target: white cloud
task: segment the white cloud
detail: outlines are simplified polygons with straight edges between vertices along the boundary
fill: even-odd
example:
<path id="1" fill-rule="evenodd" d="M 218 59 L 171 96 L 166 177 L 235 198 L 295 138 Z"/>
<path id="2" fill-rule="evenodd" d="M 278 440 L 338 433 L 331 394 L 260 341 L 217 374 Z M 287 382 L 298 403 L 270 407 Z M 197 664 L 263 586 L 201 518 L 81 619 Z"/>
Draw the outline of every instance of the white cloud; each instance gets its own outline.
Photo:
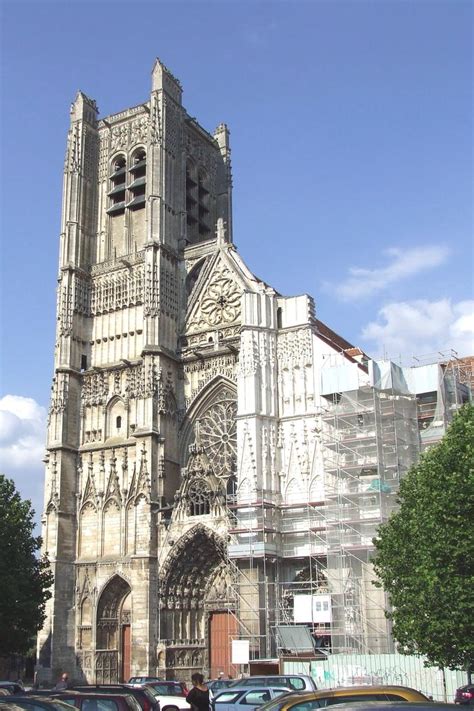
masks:
<path id="1" fill-rule="evenodd" d="M 384 267 L 373 269 L 357 267 L 349 267 L 350 276 L 335 287 L 334 284 L 325 284 L 325 289 L 334 292 L 342 301 L 352 301 L 364 298 L 384 289 L 388 286 L 404 279 L 417 275 L 422 271 L 440 266 L 449 256 L 450 250 L 443 246 L 429 246 L 422 247 L 415 247 L 408 249 L 391 248 L 382 252 L 391 259 L 390 263 Z"/>
<path id="2" fill-rule="evenodd" d="M 42 510 L 44 471 L 43 459 L 45 454 L 46 436 L 46 410 L 33 399 L 15 395 L 7 395 L 0 399 L 0 472 L 10 479 L 14 479 L 16 487 L 22 498 L 31 500 L 38 521 Z"/>
<path id="3" fill-rule="evenodd" d="M 438 353 L 448 353 L 452 348 L 459 356 L 474 355 L 474 300 L 467 300 L 453 304 L 448 298 L 437 301 L 420 300 L 387 304 L 378 311 L 377 320 L 367 324 L 362 332 L 362 340 L 373 345 L 366 349 L 375 356 L 386 354 L 395 361 L 400 357 L 406 363 L 414 356 Z"/>

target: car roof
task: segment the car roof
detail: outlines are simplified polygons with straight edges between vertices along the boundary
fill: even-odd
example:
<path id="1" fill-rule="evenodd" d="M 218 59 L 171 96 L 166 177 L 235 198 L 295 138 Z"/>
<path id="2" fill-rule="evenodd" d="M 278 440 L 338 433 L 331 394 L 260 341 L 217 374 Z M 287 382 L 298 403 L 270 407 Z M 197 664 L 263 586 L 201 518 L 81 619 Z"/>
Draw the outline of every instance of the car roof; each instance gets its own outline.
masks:
<path id="1" fill-rule="evenodd" d="M 98 697 L 102 698 L 105 696 L 116 698 L 121 698 L 129 696 L 133 696 L 133 693 L 129 693 L 129 689 L 124 689 L 123 693 L 119 691 L 114 691 L 102 693 L 101 691 L 85 691 L 74 689 L 65 689 L 54 692 L 55 699 L 58 696 L 68 696 L 75 695 L 79 697 Z M 30 697 L 24 697 L 27 698 L 32 698 Z"/>
<path id="2" fill-rule="evenodd" d="M 339 687 L 314 690 L 307 690 L 295 692 L 299 697 L 306 696 L 312 697 L 320 695 L 329 696 L 335 696 L 347 693 L 379 693 L 395 691 L 402 691 L 420 694 L 423 693 L 413 688 L 400 685 L 361 685 L 357 686 Z"/>
<path id="3" fill-rule="evenodd" d="M 353 702 L 337 704 L 337 711 L 363 711 L 364 708 L 368 711 L 393 711 L 448 711 L 458 709 L 458 705 L 454 704 L 444 703 L 427 700 L 426 702 L 398 701 L 367 701 Z"/>
<path id="4" fill-rule="evenodd" d="M 259 690 L 264 691 L 270 690 L 281 691 L 285 689 L 286 687 L 260 684 L 251 687 L 247 686 L 234 686 L 222 689 L 215 695 L 216 700 L 218 696 L 223 693 L 242 691 L 248 692 L 250 691 L 254 692 Z M 292 691 L 289 688 L 288 691 Z"/>
<path id="5" fill-rule="evenodd" d="M 3 706 L 6 702 L 9 704 L 15 704 L 18 708 L 22 708 L 22 704 L 33 705 L 39 705 L 44 704 L 47 708 L 58 703 L 66 708 L 71 708 L 70 705 L 65 703 L 62 699 L 49 697 L 30 695 L 21 696 L 17 695 L 18 696 L 0 697 L 0 702 Z"/>

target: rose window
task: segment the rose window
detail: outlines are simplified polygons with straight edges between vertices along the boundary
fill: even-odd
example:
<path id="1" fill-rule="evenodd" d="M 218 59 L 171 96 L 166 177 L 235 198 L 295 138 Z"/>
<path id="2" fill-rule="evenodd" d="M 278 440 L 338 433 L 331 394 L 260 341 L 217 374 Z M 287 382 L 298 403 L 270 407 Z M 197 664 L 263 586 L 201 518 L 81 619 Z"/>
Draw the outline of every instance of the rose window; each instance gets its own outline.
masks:
<path id="1" fill-rule="evenodd" d="M 237 408 L 235 400 L 225 400 L 213 404 L 199 421 L 200 441 L 207 455 L 214 474 L 219 477 L 229 477 L 236 469 L 236 451 L 237 435 L 236 420 Z"/>
<path id="2" fill-rule="evenodd" d="M 230 323 L 236 320 L 240 312 L 240 302 L 241 296 L 234 281 L 229 278 L 223 277 L 220 280 L 210 284 L 204 297 L 201 303 L 201 312 L 205 320 L 209 325 L 214 326 L 220 323 L 225 322 Z"/>

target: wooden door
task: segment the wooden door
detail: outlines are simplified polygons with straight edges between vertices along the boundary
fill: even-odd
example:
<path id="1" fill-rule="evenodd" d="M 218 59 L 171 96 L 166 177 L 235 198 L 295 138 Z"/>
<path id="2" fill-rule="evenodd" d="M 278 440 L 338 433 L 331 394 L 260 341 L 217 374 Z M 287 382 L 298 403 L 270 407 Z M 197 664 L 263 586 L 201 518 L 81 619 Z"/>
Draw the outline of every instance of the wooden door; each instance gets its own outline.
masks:
<path id="1" fill-rule="evenodd" d="M 212 612 L 209 624 L 209 653 L 210 679 L 216 679 L 222 673 L 227 677 L 231 676 L 235 679 L 239 669 L 231 664 L 231 640 L 239 638 L 238 631 L 238 625 L 235 616 L 228 612 Z"/>
<path id="2" fill-rule="evenodd" d="M 127 683 L 130 678 L 131 674 L 130 675 L 131 647 L 131 629 L 130 625 L 122 625 L 122 653 L 121 676 L 121 681 Z"/>

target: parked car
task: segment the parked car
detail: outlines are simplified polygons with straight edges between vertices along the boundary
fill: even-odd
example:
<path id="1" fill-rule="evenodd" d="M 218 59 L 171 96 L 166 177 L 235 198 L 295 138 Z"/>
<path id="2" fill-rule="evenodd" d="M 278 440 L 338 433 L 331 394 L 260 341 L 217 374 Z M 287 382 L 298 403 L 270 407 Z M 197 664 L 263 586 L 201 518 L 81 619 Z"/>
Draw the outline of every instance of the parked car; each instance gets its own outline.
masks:
<path id="1" fill-rule="evenodd" d="M 453 711 L 457 708 L 455 704 L 436 702 L 429 700 L 425 702 L 397 701 L 360 701 L 349 703 L 342 703 L 337 705 L 337 711 Z"/>
<path id="2" fill-rule="evenodd" d="M 289 689 L 280 686 L 274 687 L 268 687 L 262 686 L 250 687 L 230 687 L 219 692 L 215 696 L 211 701 L 212 711 L 251 711 L 254 709 L 259 708 L 268 701 L 275 699 L 283 694 L 289 694 Z"/>
<path id="3" fill-rule="evenodd" d="M 420 692 L 412 688 L 400 686 L 356 686 L 331 689 L 323 689 L 311 692 L 301 693 L 292 693 L 262 706 L 261 711 L 311 711 L 312 709 L 323 708 L 330 705 L 368 701 L 390 701 L 429 702 L 428 698 Z"/>
<path id="4" fill-rule="evenodd" d="M 12 694 L 13 694 L 25 691 L 24 686 L 21 682 L 17 681 L 12 681 L 6 680 L 4 681 L 0 681 L 0 687 L 8 690 Z"/>
<path id="5" fill-rule="evenodd" d="M 233 684 L 235 684 L 235 679 L 226 679 L 220 678 L 218 679 L 210 680 L 205 682 L 206 685 L 212 693 L 214 695 L 219 691 L 223 689 L 227 688 Z"/>
<path id="6" fill-rule="evenodd" d="M 156 695 L 181 696 L 185 697 L 188 693 L 188 690 L 184 682 L 174 681 L 167 681 L 153 682 L 146 683 L 143 687 L 151 690 Z"/>
<path id="7" fill-rule="evenodd" d="M 156 698 L 159 700 L 161 711 L 190 711 L 191 707 L 188 703 L 183 696 L 175 695 L 167 695 L 157 694 Z"/>
<path id="8" fill-rule="evenodd" d="M 0 711 L 60 711 L 72 711 L 71 705 L 62 700 L 39 696 L 32 695 L 28 696 L 0 696 Z"/>
<path id="9" fill-rule="evenodd" d="M 96 693 L 107 694 L 111 693 L 126 694 L 133 696 L 139 702 L 142 711 L 160 711 L 160 705 L 156 696 L 149 690 L 144 687 L 138 687 L 122 684 L 111 684 L 109 685 L 104 684 L 100 685 L 76 685 L 70 688 L 85 693 Z"/>
<path id="10" fill-rule="evenodd" d="M 54 698 L 64 701 L 82 711 L 141 711 L 141 707 L 138 701 L 132 694 L 120 693 L 107 693 L 99 691 L 84 693 L 80 691 L 67 689 L 69 690 L 59 691 L 55 693 Z M 72 711 L 69 707 L 68 711 Z"/>
<path id="11" fill-rule="evenodd" d="M 474 705 L 474 684 L 469 684 L 459 687 L 456 691 L 454 701 L 455 703 L 469 705 Z"/>
<path id="12" fill-rule="evenodd" d="M 298 674 L 288 674 L 284 675 L 259 675 L 248 677 L 234 681 L 229 688 L 237 687 L 252 686 L 269 686 L 273 687 L 278 686 L 283 686 L 294 691 L 312 691 L 318 689 L 315 683 L 311 676 Z"/>
<path id="13" fill-rule="evenodd" d="M 148 682 L 156 682 L 163 681 L 163 679 L 159 677 L 151 676 L 136 676 L 130 678 L 127 683 L 130 685 L 142 685 Z"/>

